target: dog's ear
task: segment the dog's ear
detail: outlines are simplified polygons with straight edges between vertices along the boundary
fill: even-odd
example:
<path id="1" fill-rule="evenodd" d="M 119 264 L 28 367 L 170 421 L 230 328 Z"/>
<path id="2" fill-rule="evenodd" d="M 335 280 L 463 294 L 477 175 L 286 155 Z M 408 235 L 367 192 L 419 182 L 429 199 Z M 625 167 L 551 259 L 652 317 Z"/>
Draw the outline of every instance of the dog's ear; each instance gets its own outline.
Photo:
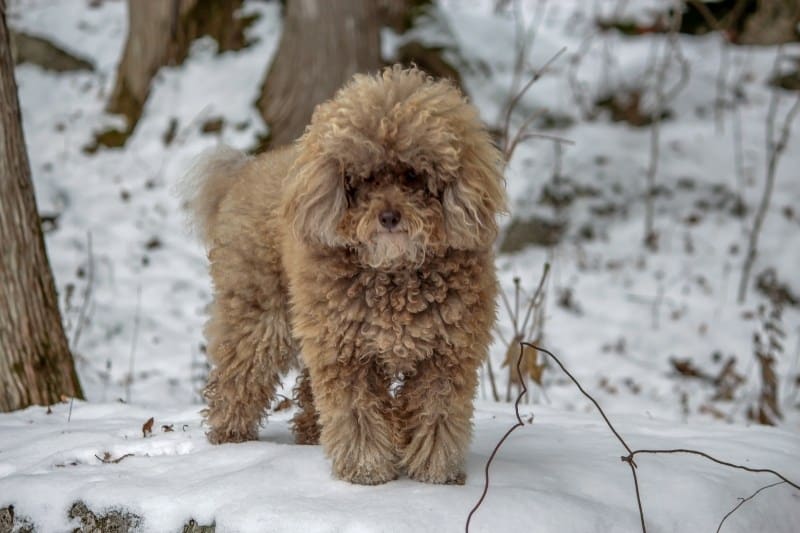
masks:
<path id="1" fill-rule="evenodd" d="M 451 246 L 458 249 L 475 249 L 490 246 L 498 234 L 496 215 L 507 212 L 505 184 L 502 172 L 502 156 L 490 141 L 488 134 L 483 128 L 469 130 L 462 138 L 461 166 L 457 176 L 444 189 L 443 198 L 446 232 Z"/>
<path id="2" fill-rule="evenodd" d="M 347 200 L 340 171 L 335 163 L 320 155 L 314 148 L 313 140 L 307 132 L 299 141 L 298 156 L 291 169 L 284 189 L 282 201 L 282 216 L 290 225 L 296 237 L 306 242 L 311 242 L 328 246 L 336 246 L 341 244 L 336 232 L 337 226 L 347 206 Z"/>

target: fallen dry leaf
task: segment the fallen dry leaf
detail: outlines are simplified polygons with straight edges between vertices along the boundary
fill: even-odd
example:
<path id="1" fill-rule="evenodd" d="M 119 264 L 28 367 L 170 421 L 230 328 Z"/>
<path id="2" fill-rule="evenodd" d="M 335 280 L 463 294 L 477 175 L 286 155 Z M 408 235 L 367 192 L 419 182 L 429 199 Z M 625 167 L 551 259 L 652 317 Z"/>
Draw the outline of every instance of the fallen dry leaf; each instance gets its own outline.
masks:
<path id="1" fill-rule="evenodd" d="M 142 428 L 143 438 L 145 438 L 150 434 L 152 434 L 152 431 L 154 422 L 154 418 L 152 417 L 151 417 L 143 424 Z"/>

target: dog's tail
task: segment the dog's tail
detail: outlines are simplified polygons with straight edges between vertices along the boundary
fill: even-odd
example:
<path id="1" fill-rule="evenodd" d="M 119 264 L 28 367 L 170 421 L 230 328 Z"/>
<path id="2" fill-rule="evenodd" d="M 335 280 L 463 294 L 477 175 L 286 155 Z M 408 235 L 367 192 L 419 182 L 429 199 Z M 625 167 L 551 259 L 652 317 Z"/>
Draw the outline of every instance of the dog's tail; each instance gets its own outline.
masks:
<path id="1" fill-rule="evenodd" d="M 178 183 L 177 192 L 189 209 L 188 224 L 192 231 L 208 246 L 213 238 L 212 229 L 215 225 L 221 203 L 243 167 L 252 158 L 238 150 L 225 145 L 209 149 L 199 156 L 189 170 Z"/>

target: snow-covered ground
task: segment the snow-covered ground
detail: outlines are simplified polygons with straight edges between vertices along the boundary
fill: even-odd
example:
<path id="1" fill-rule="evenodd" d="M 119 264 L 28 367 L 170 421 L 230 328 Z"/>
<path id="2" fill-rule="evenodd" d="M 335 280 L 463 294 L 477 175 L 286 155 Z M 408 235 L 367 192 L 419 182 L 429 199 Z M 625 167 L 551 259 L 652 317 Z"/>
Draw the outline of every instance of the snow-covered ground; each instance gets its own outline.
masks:
<path id="1" fill-rule="evenodd" d="M 275 413 L 257 443 L 210 447 L 199 424 L 200 390 L 206 370 L 201 332 L 210 291 L 203 248 L 184 231 L 184 213 L 172 187 L 199 151 L 222 142 L 247 149 L 266 128 L 252 106 L 281 32 L 278 2 L 248 1 L 244 11 L 261 15 L 248 31 L 252 44 L 241 51 L 217 54 L 213 40 L 198 40 L 184 66 L 163 69 L 156 78 L 141 121 L 124 149 L 84 153 L 95 132 L 120 121 L 103 112 L 127 30 L 125 1 L 106 1 L 91 9 L 86 0 L 11 0 L 8 16 L 11 27 L 48 38 L 94 63 L 96 71 L 56 74 L 28 64 L 16 68 L 25 131 L 40 211 L 58 219 L 46 238 L 65 320 L 88 402 L 56 406 L 0 415 L 0 507 L 11 504 L 44 531 L 68 530 L 67 512 L 73 501 L 84 501 L 95 511 L 121 506 L 142 516 L 144 531 L 177 530 L 191 518 L 224 531 L 399 531 L 460 530 L 482 487 L 482 465 L 514 417 L 511 404 L 491 402 L 487 380 L 481 386 L 466 487 L 435 487 L 400 480 L 378 488 L 356 487 L 332 480 L 320 448 L 291 446 L 286 412 Z M 645 102 L 652 102 L 653 67 L 663 55 L 664 36 L 595 33 L 592 19 L 612 13 L 617 2 L 527 0 L 524 16 L 537 29 L 529 61 L 541 66 L 563 46 L 568 49 L 522 101 L 523 113 L 545 108 L 558 127 L 543 132 L 572 140 L 558 152 L 550 139 L 534 139 L 518 147 L 507 174 L 514 218 L 534 216 L 568 224 L 565 237 L 554 247 L 531 247 L 497 258 L 502 285 L 511 296 L 515 276 L 529 293 L 536 287 L 545 260 L 551 263 L 542 344 L 557 353 L 604 407 L 633 447 L 693 447 L 745 465 L 777 469 L 800 482 L 800 411 L 798 404 L 800 311 L 785 306 L 780 322 L 786 335 L 775 365 L 784 420 L 775 428 L 751 424 L 746 411 L 755 404 L 761 386 L 752 337 L 765 329 L 757 309 L 771 304 L 754 287 L 754 277 L 770 267 L 794 295 L 800 294 L 800 122 L 779 163 L 771 211 L 766 219 L 746 302 L 738 305 L 736 296 L 748 235 L 763 186 L 766 166 L 765 118 L 774 89 L 768 85 L 777 48 L 723 46 L 718 35 L 680 37 L 680 50 L 691 68 L 686 87 L 666 103 L 672 117 L 661 124 L 655 223 L 659 235 L 657 252 L 642 246 L 645 178 L 650 161 L 650 129 L 611 121 L 607 111 L 589 120 L 575 98 L 593 101 L 609 93 L 643 88 Z M 490 494 L 472 522 L 476 531 L 634 531 L 639 524 L 629 469 L 618 460 L 623 451 L 583 395 L 551 364 L 522 411 L 536 419 L 510 436 L 494 464 Z M 730 470 L 695 458 L 659 456 L 638 459 L 648 531 L 714 531 L 725 512 L 774 478 Z M 512 77 L 515 25 L 509 13 L 494 14 L 491 1 L 447 1 L 411 35 L 444 45 L 488 124 L 497 125 Z M 782 484 L 748 502 L 726 521 L 722 531 L 796 531 L 800 520 L 800 493 Z M 700 371 L 714 377 L 732 356 L 743 381 L 728 400 L 714 397 L 719 388 L 705 380 L 675 374 L 669 359 L 688 359 Z M 498 340 L 491 353 L 502 397 L 508 369 L 501 367 L 512 323 L 501 307 Z M 622 14 L 640 21 L 653 20 L 653 8 L 672 2 L 630 1 Z M 559 209 L 541 201 L 545 187 L 574 197 Z M 220 134 L 202 134 L 201 124 L 221 116 L 226 122 Z M 776 117 L 782 118 L 798 93 L 782 91 Z M 670 87 L 681 77 L 676 61 L 664 75 Z M 384 34 L 387 53 L 407 38 Z M 140 426 L 154 416 L 154 434 L 143 439 Z M 175 120 L 178 134 L 168 146 L 162 137 Z M 718 80 L 722 53 L 727 57 L 721 92 Z M 112 460 L 133 453 L 118 463 L 102 463 L 106 451 Z M 784 47 L 785 54 L 799 55 L 797 44 Z M 719 99 L 729 103 L 715 114 Z"/>
<path id="2" fill-rule="evenodd" d="M 214 447 L 206 441 L 196 409 L 157 408 L 81 402 L 54 406 L 51 415 L 39 406 L 0 417 L 0 496 L 45 531 L 65 531 L 67 509 L 79 499 L 96 512 L 122 508 L 143 518 L 139 527 L 148 532 L 179 531 L 191 518 L 201 525 L 216 522 L 218 531 L 320 532 L 377 532 L 460 531 L 483 489 L 483 465 L 500 437 L 514 421 L 507 405 L 479 401 L 474 445 L 468 458 L 467 486 L 435 486 L 402 479 L 377 487 L 357 486 L 331 479 L 328 462 L 318 446 L 294 446 L 288 426 L 289 413 L 278 413 L 261 433 L 259 442 Z M 618 459 L 625 452 L 597 416 L 539 406 L 521 412 L 526 420 L 535 410 L 535 420 L 512 434 L 492 466 L 490 493 L 471 520 L 470 531 L 499 532 L 632 532 L 640 526 L 630 469 Z M 770 475 L 729 470 L 699 459 L 673 456 L 645 457 L 637 458 L 643 506 L 650 532 L 714 531 L 724 516 L 744 497 L 777 480 Z M 800 478 L 796 451 L 800 445 L 798 435 L 772 428 L 749 429 L 734 425 L 675 424 L 632 414 L 615 424 L 634 448 L 692 446 L 750 467 L 778 469 L 791 480 Z M 725 522 L 723 532 L 795 533 L 800 519 L 800 494 L 780 485 L 745 505 Z M 141 425 L 154 415 L 153 434 L 144 439 Z"/>

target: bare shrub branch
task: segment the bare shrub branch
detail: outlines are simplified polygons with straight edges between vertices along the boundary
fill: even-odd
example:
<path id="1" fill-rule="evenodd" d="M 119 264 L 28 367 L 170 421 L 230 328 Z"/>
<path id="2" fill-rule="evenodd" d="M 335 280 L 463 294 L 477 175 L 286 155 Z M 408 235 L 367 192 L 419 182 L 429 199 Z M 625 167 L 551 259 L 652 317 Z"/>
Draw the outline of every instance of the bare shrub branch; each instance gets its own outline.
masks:
<path id="1" fill-rule="evenodd" d="M 94 260 L 91 230 L 87 234 L 87 257 L 86 284 L 83 294 L 78 316 L 75 327 L 75 330 L 72 336 L 72 351 L 77 348 L 84 327 L 88 320 L 88 311 L 92 298 L 94 286 Z"/>
<path id="2" fill-rule="evenodd" d="M 137 288 L 137 300 L 135 313 L 130 354 L 129 357 L 129 371 L 125 383 L 125 393 L 126 403 L 130 403 L 131 399 L 130 388 L 134 380 L 134 370 L 135 356 L 137 344 L 140 321 L 141 295 L 141 284 Z"/>
<path id="3" fill-rule="evenodd" d="M 521 342 L 518 363 L 518 367 L 522 360 L 523 351 L 526 346 L 546 354 L 551 357 L 584 396 L 594 404 L 609 429 L 628 453 L 628 454 L 619 458 L 630 466 L 633 479 L 642 532 L 647 533 L 646 525 L 635 461 L 636 455 L 645 454 L 686 454 L 700 457 L 720 465 L 753 473 L 768 473 L 782 480 L 774 485 L 785 483 L 800 491 L 800 486 L 775 470 L 764 468 L 754 468 L 719 459 L 701 451 L 683 448 L 669 449 L 640 449 L 632 450 L 625 440 L 612 424 L 596 399 L 588 393 L 574 376 L 563 364 L 558 357 L 548 350 L 527 342 Z M 515 406 L 516 424 L 510 428 L 497 444 L 485 466 L 485 482 L 484 489 L 480 498 L 469 514 L 466 523 L 466 531 L 469 532 L 469 525 L 472 517 L 484 500 L 489 488 L 489 467 L 501 445 L 514 430 L 525 425 L 519 413 L 519 403 L 527 389 L 516 398 Z M 747 501 L 771 486 L 765 486 L 742 502 Z M 739 508 L 741 503 L 725 516 L 720 524 Z"/>
<path id="4" fill-rule="evenodd" d="M 587 55 L 598 32 L 594 31 L 584 38 L 584 39 L 576 52 L 570 57 L 567 75 L 568 82 L 571 89 L 574 100 L 583 117 L 588 118 L 592 118 L 595 116 L 593 103 L 587 94 L 585 88 L 578 78 L 578 72 L 583 61 Z"/>
<path id="5" fill-rule="evenodd" d="M 800 92 L 796 97 L 780 128 L 780 135 L 776 143 L 775 138 L 775 126 L 778 103 L 780 98 L 779 89 L 773 89 L 766 120 L 766 138 L 768 159 L 764 187 L 758 209 L 756 213 L 749 239 L 747 252 L 742 271 L 738 294 L 738 303 L 742 303 L 746 300 L 747 287 L 753 264 L 757 256 L 759 236 L 770 205 L 774 185 L 777 166 L 790 138 L 792 124 L 800 108 Z M 780 62 L 783 57 L 782 47 L 778 52 L 773 68 L 774 74 L 778 71 Z"/>
<path id="6" fill-rule="evenodd" d="M 511 117 L 522 99 L 527 92 L 533 85 L 537 81 L 546 73 L 549 67 L 563 55 L 567 48 L 563 47 L 557 52 L 543 65 L 534 71 L 526 83 L 512 98 L 507 108 L 503 128 L 502 149 L 506 163 L 510 160 L 518 144 L 523 141 L 534 137 L 545 137 L 553 139 L 558 139 L 564 142 L 572 142 L 565 139 L 561 139 L 555 136 L 533 133 L 528 130 L 533 121 L 544 112 L 534 113 L 526 119 L 525 119 L 512 138 L 510 138 L 510 131 Z"/>
<path id="7" fill-rule="evenodd" d="M 481 495 L 479 499 L 470 511 L 465 524 L 465 532 L 469 533 L 469 529 L 472 518 L 475 513 L 482 504 L 488 492 L 490 482 L 489 473 L 490 467 L 501 446 L 510 435 L 513 432 L 520 427 L 524 427 L 525 423 L 522 419 L 519 410 L 519 404 L 527 392 L 527 388 L 523 380 L 521 386 L 521 390 L 516 399 L 514 406 L 517 422 L 510 428 L 507 431 L 499 441 L 492 452 L 484 467 L 484 487 Z M 523 358 L 523 352 L 524 348 L 522 343 L 520 343 L 520 352 L 517 361 L 517 370 L 521 375 L 521 365 Z"/>
<path id="8" fill-rule="evenodd" d="M 630 466 L 634 481 L 642 528 L 642 532 L 646 533 L 646 528 L 636 469 L 635 456 L 639 454 L 689 454 L 701 457 L 721 465 L 754 473 L 770 473 L 800 491 L 800 485 L 794 483 L 778 472 L 771 469 L 753 468 L 718 459 L 704 452 L 691 449 L 642 449 L 632 450 L 613 426 L 597 401 L 585 391 L 578 381 L 552 352 L 542 348 L 533 346 L 538 350 L 549 355 L 573 382 L 585 397 L 589 399 L 597 408 L 606 424 L 628 453 L 627 457 L 622 455 L 621 460 Z"/>
<path id="9" fill-rule="evenodd" d="M 786 481 L 779 481 L 764 486 L 760 488 L 748 497 L 744 498 L 740 498 L 740 502 L 730 511 L 723 517 L 716 531 L 716 533 L 720 532 L 725 521 L 725 520 L 741 507 L 745 503 L 751 500 L 764 490 L 786 483 Z"/>
<path id="10" fill-rule="evenodd" d="M 682 11 L 679 5 L 673 12 L 668 36 L 664 46 L 663 58 L 656 71 L 655 86 L 655 101 L 651 114 L 650 160 L 646 176 L 647 184 L 645 195 L 645 216 L 644 243 L 652 250 L 657 249 L 657 235 L 654 228 L 655 208 L 655 185 L 660 155 L 660 128 L 666 102 L 671 101 L 685 87 L 689 77 L 689 63 L 684 57 L 681 50 L 678 35 L 682 19 Z M 681 68 L 681 74 L 673 86 L 669 90 L 665 89 L 667 73 L 674 56 Z"/>
<path id="11" fill-rule="evenodd" d="M 518 92 L 523 73 L 526 67 L 527 56 L 532 47 L 540 25 L 544 17 L 544 13 L 546 9 L 547 0 L 539 0 L 538 8 L 530 25 L 526 28 L 524 23 L 524 19 L 521 5 L 519 0 L 514 0 L 513 7 L 515 48 L 514 71 L 513 69 L 512 80 L 508 96 L 508 100 L 504 108 L 507 114 L 511 106 L 511 101 Z M 503 126 L 507 126 L 510 121 L 510 116 L 507 116 Z M 508 133 L 507 127 L 504 127 L 504 138 L 507 139 Z"/>

